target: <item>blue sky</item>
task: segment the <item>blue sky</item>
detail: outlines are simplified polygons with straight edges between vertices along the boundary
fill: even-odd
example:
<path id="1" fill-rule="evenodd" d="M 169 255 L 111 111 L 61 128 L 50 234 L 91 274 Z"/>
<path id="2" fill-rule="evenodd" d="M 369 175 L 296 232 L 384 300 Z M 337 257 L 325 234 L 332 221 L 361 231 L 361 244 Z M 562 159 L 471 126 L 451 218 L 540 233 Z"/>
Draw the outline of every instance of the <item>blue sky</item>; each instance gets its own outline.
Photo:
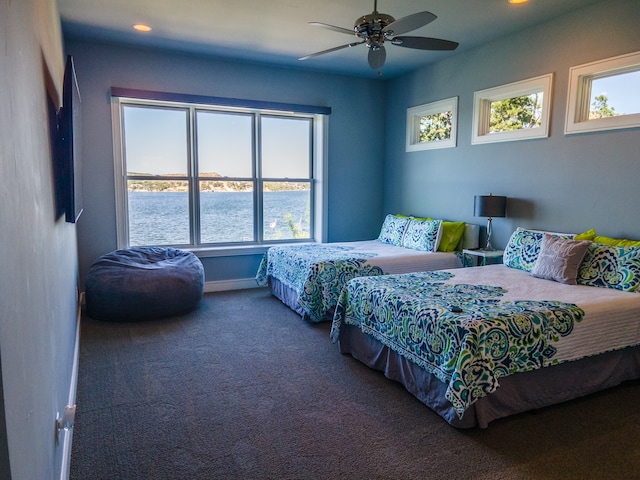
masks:
<path id="1" fill-rule="evenodd" d="M 640 71 L 636 71 L 625 74 L 606 77 L 592 80 L 591 102 L 596 95 L 603 94 L 607 96 L 609 106 L 615 108 L 616 113 L 623 113 L 627 114 L 640 113 Z"/>
<path id="2" fill-rule="evenodd" d="M 188 111 L 180 108 L 153 108 L 124 106 L 124 117 L 127 171 L 157 175 L 176 174 L 186 175 L 188 144 L 187 119 Z M 205 173 L 215 172 L 228 177 L 252 177 L 253 131 L 253 116 L 249 114 L 233 114 L 205 111 L 198 111 L 197 116 L 197 131 L 196 140 L 198 149 L 200 172 Z M 261 116 L 261 135 L 263 176 L 274 178 L 309 178 L 309 159 L 311 144 L 310 119 L 268 116 Z"/>

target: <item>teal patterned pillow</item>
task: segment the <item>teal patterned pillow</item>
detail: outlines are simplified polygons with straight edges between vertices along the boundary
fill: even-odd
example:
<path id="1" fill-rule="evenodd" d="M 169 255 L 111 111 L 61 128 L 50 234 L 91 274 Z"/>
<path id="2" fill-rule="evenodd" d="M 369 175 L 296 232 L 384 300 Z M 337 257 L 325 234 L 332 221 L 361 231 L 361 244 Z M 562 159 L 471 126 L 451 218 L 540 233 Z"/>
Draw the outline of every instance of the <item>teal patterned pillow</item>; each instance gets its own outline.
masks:
<path id="1" fill-rule="evenodd" d="M 593 243 L 588 250 L 578 271 L 577 284 L 584 285 L 612 288 L 624 291 L 637 291 L 640 284 L 640 247 L 625 247 Z"/>
<path id="2" fill-rule="evenodd" d="M 442 220 L 436 220 L 423 221 L 412 219 L 406 229 L 402 242 L 402 246 L 407 248 L 430 252 L 436 252 L 440 242 L 442 227 Z"/>
<path id="3" fill-rule="evenodd" d="M 504 251 L 503 260 L 504 265 L 513 268 L 523 270 L 530 273 L 539 255 L 543 235 L 546 233 L 556 237 L 563 238 L 572 239 L 575 235 L 532 230 L 528 230 L 521 227 L 518 227 L 511 237 Z"/>
<path id="4" fill-rule="evenodd" d="M 379 242 L 398 246 L 402 246 L 402 242 L 406 228 L 411 219 L 410 217 L 402 218 L 390 214 L 386 216 L 378 238 Z"/>

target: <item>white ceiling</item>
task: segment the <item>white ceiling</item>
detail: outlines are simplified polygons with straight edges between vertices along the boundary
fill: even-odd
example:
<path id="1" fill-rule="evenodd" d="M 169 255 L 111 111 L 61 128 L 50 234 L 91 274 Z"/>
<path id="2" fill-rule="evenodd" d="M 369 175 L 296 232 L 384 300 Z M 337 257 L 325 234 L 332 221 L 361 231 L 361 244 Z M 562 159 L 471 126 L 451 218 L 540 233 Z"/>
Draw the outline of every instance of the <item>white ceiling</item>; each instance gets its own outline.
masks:
<path id="1" fill-rule="evenodd" d="M 376 76 L 367 64 L 367 46 L 361 45 L 302 61 L 297 60 L 301 56 L 356 41 L 355 37 L 307 24 L 313 21 L 351 29 L 357 17 L 373 12 L 374 0 L 57 0 L 64 34 L 73 39 L 82 39 L 166 49 L 192 54 L 234 58 L 239 60 L 361 76 Z M 512 5 L 506 0 L 378 0 L 378 11 L 399 18 L 421 11 L 430 11 L 438 17 L 435 21 L 406 35 L 434 37 L 459 42 L 458 50 L 451 52 L 436 52 L 417 50 L 386 44 L 387 60 L 381 70 L 383 77 L 390 78 L 413 70 L 446 57 L 594 3 L 600 0 L 532 0 L 522 5 Z M 154 29 L 149 33 L 138 33 L 131 28 L 134 23 L 146 23 Z"/>

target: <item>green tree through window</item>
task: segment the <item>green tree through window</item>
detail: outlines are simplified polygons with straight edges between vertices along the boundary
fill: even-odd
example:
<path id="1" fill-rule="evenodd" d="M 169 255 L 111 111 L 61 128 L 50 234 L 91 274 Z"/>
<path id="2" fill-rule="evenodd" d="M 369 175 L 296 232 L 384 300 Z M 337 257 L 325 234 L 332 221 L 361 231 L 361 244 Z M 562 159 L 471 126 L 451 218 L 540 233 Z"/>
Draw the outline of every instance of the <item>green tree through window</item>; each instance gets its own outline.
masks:
<path id="1" fill-rule="evenodd" d="M 542 92 L 529 95 L 522 96 L 501 100 L 491 102 L 490 121 L 489 131 L 493 133 L 498 132 L 537 128 L 541 126 L 542 110 Z"/>
<path id="2" fill-rule="evenodd" d="M 595 119 L 611 117 L 619 115 L 615 111 L 615 107 L 609 107 L 608 102 L 608 96 L 603 94 L 595 96 L 594 100 L 591 105 L 591 109 L 589 113 L 589 119 Z"/>
<path id="3" fill-rule="evenodd" d="M 452 117 L 453 113 L 450 111 L 439 113 L 420 117 L 419 128 L 419 142 L 425 142 L 446 140 L 450 138 L 452 127 Z"/>

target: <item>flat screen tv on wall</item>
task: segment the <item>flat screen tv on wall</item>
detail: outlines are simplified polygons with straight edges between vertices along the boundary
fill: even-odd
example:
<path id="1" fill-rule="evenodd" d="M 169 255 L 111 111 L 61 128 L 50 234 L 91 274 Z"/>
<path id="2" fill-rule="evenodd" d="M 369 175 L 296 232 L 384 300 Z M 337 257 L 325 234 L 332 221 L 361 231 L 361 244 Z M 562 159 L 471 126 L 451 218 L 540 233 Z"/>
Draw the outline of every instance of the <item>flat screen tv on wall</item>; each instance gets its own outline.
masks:
<path id="1" fill-rule="evenodd" d="M 68 55 L 66 63 L 63 84 L 63 102 L 58 114 L 58 131 L 57 152 L 60 178 L 59 183 L 62 203 L 64 208 L 66 221 L 72 223 L 77 221 L 83 210 L 82 202 L 81 141 L 81 100 L 72 56 Z"/>

